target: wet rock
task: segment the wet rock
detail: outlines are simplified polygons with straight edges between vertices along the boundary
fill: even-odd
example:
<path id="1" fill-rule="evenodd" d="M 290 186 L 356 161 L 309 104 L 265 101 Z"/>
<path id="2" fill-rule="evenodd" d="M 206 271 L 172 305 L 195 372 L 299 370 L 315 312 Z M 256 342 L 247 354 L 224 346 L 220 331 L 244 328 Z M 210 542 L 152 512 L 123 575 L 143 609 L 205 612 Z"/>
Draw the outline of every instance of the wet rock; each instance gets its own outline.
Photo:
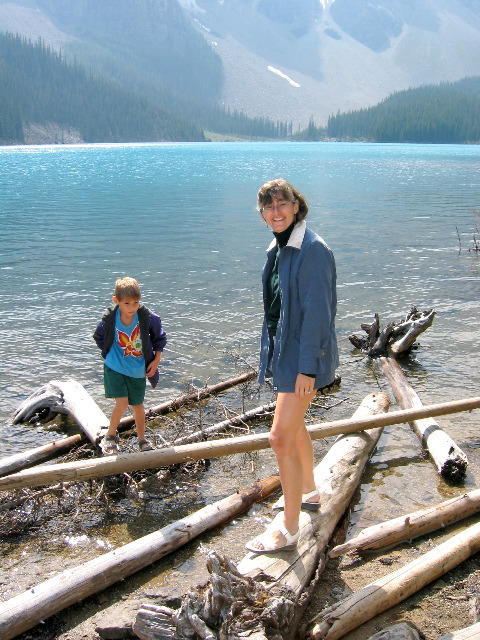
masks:
<path id="1" fill-rule="evenodd" d="M 133 623 L 136 617 L 137 613 L 141 606 L 141 601 L 132 601 L 123 603 L 121 606 L 115 607 L 108 611 L 100 622 L 96 624 L 95 631 L 103 640 L 120 640 L 137 638 L 133 631 Z"/>
<path id="2" fill-rule="evenodd" d="M 151 600 L 155 600 L 157 605 L 163 605 L 169 607 L 173 609 L 179 609 L 181 605 L 182 601 L 182 597 L 176 593 L 173 593 L 167 589 L 161 588 L 156 589 L 152 589 L 144 590 L 141 595 L 142 596 Z"/>
<path id="3" fill-rule="evenodd" d="M 408 623 L 403 622 L 387 628 L 371 636 L 368 640 L 421 640 L 425 637 L 415 627 Z"/>

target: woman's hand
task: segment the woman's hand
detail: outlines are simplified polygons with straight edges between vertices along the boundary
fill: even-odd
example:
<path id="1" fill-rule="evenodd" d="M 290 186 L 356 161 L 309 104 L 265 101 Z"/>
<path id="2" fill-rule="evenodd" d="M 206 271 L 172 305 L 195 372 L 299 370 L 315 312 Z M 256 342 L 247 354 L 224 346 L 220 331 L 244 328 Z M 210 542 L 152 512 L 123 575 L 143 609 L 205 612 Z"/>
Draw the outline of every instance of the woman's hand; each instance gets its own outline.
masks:
<path id="1" fill-rule="evenodd" d="M 314 385 L 315 379 L 300 373 L 297 375 L 295 387 L 295 395 L 303 397 L 312 394 L 314 391 Z"/>

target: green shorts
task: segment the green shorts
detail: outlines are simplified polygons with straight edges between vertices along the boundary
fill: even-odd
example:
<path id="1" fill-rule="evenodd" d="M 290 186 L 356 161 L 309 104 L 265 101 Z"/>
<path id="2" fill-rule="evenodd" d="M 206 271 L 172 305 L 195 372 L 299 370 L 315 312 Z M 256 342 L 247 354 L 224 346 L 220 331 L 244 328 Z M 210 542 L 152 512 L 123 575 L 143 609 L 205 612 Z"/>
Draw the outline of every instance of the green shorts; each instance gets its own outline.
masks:
<path id="1" fill-rule="evenodd" d="M 104 382 L 105 396 L 108 398 L 122 398 L 127 397 L 130 406 L 141 405 L 144 401 L 146 385 L 146 377 L 140 378 L 136 378 L 119 373 L 111 369 L 106 365 L 104 365 Z"/>

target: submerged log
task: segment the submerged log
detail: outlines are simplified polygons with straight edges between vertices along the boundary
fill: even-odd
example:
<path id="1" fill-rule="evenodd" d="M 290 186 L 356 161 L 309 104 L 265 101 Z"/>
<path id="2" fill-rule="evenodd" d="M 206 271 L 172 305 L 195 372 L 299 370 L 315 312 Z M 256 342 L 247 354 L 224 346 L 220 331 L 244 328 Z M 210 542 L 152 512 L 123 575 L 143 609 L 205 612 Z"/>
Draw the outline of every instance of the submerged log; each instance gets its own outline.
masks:
<path id="1" fill-rule="evenodd" d="M 470 516 L 480 511 L 480 488 L 426 509 L 421 510 L 383 522 L 361 530 L 357 535 L 344 543 L 333 548 L 328 554 L 331 559 L 354 550 L 356 551 L 382 549 L 421 536 Z"/>
<path id="2" fill-rule="evenodd" d="M 419 633 L 419 631 L 410 624 L 405 622 L 402 622 L 388 627 L 376 633 L 368 638 L 368 640 L 425 640 L 424 635 Z"/>
<path id="3" fill-rule="evenodd" d="M 435 316 L 435 311 L 431 309 L 423 312 L 419 312 L 416 307 L 412 307 L 403 320 L 398 323 L 390 323 L 382 330 L 380 330 L 380 322 L 378 314 L 374 314 L 374 321 L 370 324 L 362 323 L 361 327 L 367 334 L 367 338 L 355 333 L 348 337 L 355 347 L 367 353 L 369 357 L 374 358 L 391 354 L 395 356 L 406 352 L 412 348 L 419 335 L 425 331 L 432 323 Z"/>
<path id="4" fill-rule="evenodd" d="M 369 337 L 363 338 L 356 333 L 348 337 L 354 346 L 366 352 L 374 361 L 384 374 L 400 407 L 404 409 L 414 408 L 423 406 L 419 397 L 406 379 L 396 358 L 399 354 L 408 352 L 413 346 L 418 336 L 431 326 L 435 315 L 433 310 L 420 312 L 414 306 L 399 324 L 391 323 L 384 331 L 380 331 L 380 321 L 376 313 L 374 323 L 361 325 Z M 465 478 L 468 461 L 465 454 L 435 420 L 429 418 L 410 421 L 411 426 L 424 448 L 428 451 L 440 474 L 447 479 L 457 482 Z"/>
<path id="5" fill-rule="evenodd" d="M 399 603 L 425 586 L 454 568 L 480 550 L 480 523 L 476 523 L 410 563 L 366 586 L 350 596 L 321 612 L 309 623 L 307 637 L 311 640 L 337 640 L 362 624 Z"/>
<path id="6" fill-rule="evenodd" d="M 223 499 L 211 504 L 188 516 L 161 529 L 78 566 L 64 571 L 52 578 L 7 601 L 0 603 L 0 637 L 4 640 L 8 640 L 40 623 L 44 619 L 142 569 L 188 542 L 204 532 L 224 523 L 250 507 L 254 502 L 264 498 L 279 488 L 279 476 L 272 476 L 260 482 Z"/>
<path id="7" fill-rule="evenodd" d="M 178 632 L 190 638 L 195 631 L 193 620 L 199 619 L 219 637 L 228 640 L 244 637 L 261 639 L 274 638 L 285 640 L 295 638 L 299 621 L 315 587 L 325 564 L 325 553 L 330 537 L 348 505 L 359 482 L 365 466 L 382 432 L 382 427 L 371 430 L 339 437 L 315 469 L 315 480 L 321 496 L 321 509 L 316 512 L 302 512 L 300 519 L 301 536 L 296 551 L 273 554 L 260 554 L 248 553 L 236 567 L 224 558 L 211 556 L 209 569 L 211 576 L 209 583 L 193 590 L 184 596 L 181 609 L 174 617 Z M 353 418 L 370 418 L 375 414 L 388 410 L 389 398 L 384 392 L 376 392 L 365 398 Z"/>
<path id="8" fill-rule="evenodd" d="M 204 443 L 190 444 L 144 452 L 51 465 L 46 465 L 38 469 L 27 469 L 15 474 L 0 478 L 0 491 L 52 484 L 69 481 L 83 481 L 126 472 L 165 467 L 184 462 L 219 457 L 236 453 L 243 453 L 269 448 L 268 433 L 263 433 L 233 438 L 213 440 Z M 309 426 L 308 430 L 312 439 L 317 439 L 397 424 L 432 415 L 442 415 L 480 408 L 480 396 L 413 409 L 393 412 L 389 414 L 367 417 L 357 417 Z"/>

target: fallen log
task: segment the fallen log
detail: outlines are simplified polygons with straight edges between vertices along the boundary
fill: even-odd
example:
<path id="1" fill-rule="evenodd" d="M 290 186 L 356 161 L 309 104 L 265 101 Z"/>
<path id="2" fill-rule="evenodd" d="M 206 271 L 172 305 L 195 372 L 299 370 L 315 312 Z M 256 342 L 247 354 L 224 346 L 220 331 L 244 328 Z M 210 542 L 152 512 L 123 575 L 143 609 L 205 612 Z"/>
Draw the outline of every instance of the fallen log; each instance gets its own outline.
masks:
<path id="1" fill-rule="evenodd" d="M 410 425 L 423 447 L 428 451 L 440 475 L 455 482 L 459 482 L 465 477 L 468 464 L 467 456 L 453 440 L 439 425 L 437 421 L 430 417 L 425 419 L 409 421 Z M 416 392 L 409 384 L 395 358 L 387 357 L 380 357 L 377 361 L 388 382 L 398 404 L 403 409 L 414 408 L 424 406 Z"/>
<path id="2" fill-rule="evenodd" d="M 204 440 L 206 436 L 213 434 L 218 433 L 234 426 L 243 425 L 244 423 L 273 411 L 276 405 L 276 401 L 271 403 L 257 407 L 241 414 L 225 420 L 183 437 L 175 440 L 175 446 L 196 442 L 200 440 Z"/>
<path id="3" fill-rule="evenodd" d="M 349 338 L 354 346 L 364 351 L 380 367 L 390 386 L 397 402 L 402 409 L 414 408 L 423 406 L 421 400 L 406 379 L 396 359 L 397 356 L 410 350 L 421 333 L 431 326 L 435 315 L 433 310 L 422 312 L 413 307 L 401 323 L 391 323 L 381 332 L 378 313 L 371 324 L 361 324 L 367 334 L 367 338 L 352 334 Z M 428 451 L 441 476 L 457 482 L 465 478 L 468 461 L 465 454 L 434 419 L 410 420 L 410 425 L 424 448 Z"/>
<path id="4" fill-rule="evenodd" d="M 86 442 L 86 438 L 80 434 L 77 434 L 72 436 L 60 439 L 39 447 L 31 449 L 0 459 L 0 477 L 17 472 L 44 462 L 53 458 L 64 455 L 74 447 L 82 443 Z"/>
<path id="5" fill-rule="evenodd" d="M 337 640 L 362 624 L 394 606 L 452 569 L 480 550 L 480 522 L 466 529 L 410 563 L 366 586 L 350 596 L 319 613 L 307 626 L 307 639 L 312 640 Z"/>
<path id="6" fill-rule="evenodd" d="M 84 426 L 88 424 L 89 439 L 95 438 L 95 444 L 99 443 L 108 427 L 106 416 L 100 410 L 92 412 L 91 406 L 94 401 L 84 403 L 83 400 L 88 393 L 80 384 L 73 381 L 61 382 L 52 381 L 41 387 L 27 398 L 14 413 L 13 423 L 38 422 L 42 423 L 50 421 L 59 413 L 70 415 L 85 432 Z M 0 460 L 0 477 L 34 466 L 52 458 L 62 455 L 78 444 L 85 442 L 84 436 L 76 435 L 57 441 Z M 255 372 L 249 372 L 242 375 L 179 397 L 146 410 L 146 416 L 151 418 L 157 415 L 163 415 L 249 380 L 256 376 Z M 127 429 L 134 424 L 134 418 L 126 417 L 120 421 L 119 431 Z M 193 434 L 176 443 L 195 441 Z M 254 418 L 253 411 L 245 413 L 245 421 Z M 217 425 L 218 430 L 226 429 L 228 425 Z M 267 407 L 256 409 L 260 411 L 268 411 Z M 82 414 L 84 410 L 88 411 L 87 415 Z M 237 423 L 232 418 L 232 425 Z M 70 413 L 73 406 L 74 414 Z M 239 415 L 238 420 L 243 420 Z M 204 430 L 204 434 L 210 431 Z"/>
<path id="7" fill-rule="evenodd" d="M 53 465 L 46 465 L 38 469 L 27 469 L 18 473 L 0 478 L 0 491 L 52 484 L 69 481 L 82 481 L 145 469 L 165 467 L 179 463 L 265 449 L 269 447 L 268 433 L 264 433 L 225 439 L 212 440 L 202 443 L 190 444 L 139 453 L 126 454 Z M 312 439 L 317 439 L 397 424 L 432 415 L 443 415 L 480 408 L 480 396 L 461 400 L 394 412 L 377 416 L 357 417 L 309 426 L 308 430 Z"/>
<path id="8" fill-rule="evenodd" d="M 53 380 L 41 387 L 27 398 L 13 414 L 13 423 L 38 422 L 48 422 L 57 414 L 70 415 L 77 423 L 83 432 L 93 444 L 98 444 L 104 432 L 108 430 L 109 420 L 82 385 L 75 380 L 59 381 Z"/>
<path id="9" fill-rule="evenodd" d="M 321 509 L 316 512 L 301 512 L 300 517 L 301 536 L 296 551 L 273 554 L 247 554 L 236 567 L 225 558 L 213 554 L 209 560 L 210 582 L 185 594 L 180 611 L 175 616 L 176 631 L 188 638 L 195 632 L 195 622 L 199 619 L 219 637 L 229 640 L 241 637 L 264 639 L 273 637 L 284 640 L 295 638 L 300 618 L 315 588 L 326 559 L 325 553 L 330 537 L 348 505 L 359 482 L 365 466 L 382 432 L 382 427 L 373 430 L 342 436 L 336 440 L 315 470 L 315 480 L 321 496 Z M 388 409 L 389 399 L 385 393 L 377 392 L 366 397 L 352 418 L 368 417 Z"/>
<path id="10" fill-rule="evenodd" d="M 480 511 L 480 488 L 426 509 L 421 510 L 383 522 L 361 530 L 356 536 L 330 550 L 329 557 L 334 558 L 351 551 L 374 550 L 392 546 L 405 541 L 421 536 L 470 516 Z"/>
<path id="11" fill-rule="evenodd" d="M 63 455 L 79 444 L 86 442 L 86 438 L 82 434 L 77 434 L 42 446 L 34 449 L 30 449 L 15 455 L 0 459 L 0 477 L 17 472 L 44 462 L 49 459 Z M 239 415 L 183 437 L 176 440 L 175 446 L 205 439 L 206 436 L 223 431 L 229 428 L 237 425 L 241 425 L 273 410 L 276 403 L 274 402 L 260 406 Z"/>
<path id="12" fill-rule="evenodd" d="M 480 640 L 480 622 L 477 623 L 465 628 L 447 633 L 437 638 L 437 640 Z"/>
<path id="13" fill-rule="evenodd" d="M 171 609 L 163 606 L 159 606 L 149 603 L 142 605 L 136 617 L 132 627 L 133 633 L 141 640 L 178 640 L 173 622 L 173 616 L 175 612 Z"/>
<path id="14" fill-rule="evenodd" d="M 249 371 L 241 375 L 213 385 L 200 388 L 172 400 L 166 401 L 153 407 L 146 409 L 146 418 L 148 419 L 160 415 L 164 415 L 176 411 L 181 408 L 202 400 L 208 397 L 224 391 L 232 387 L 250 381 L 258 375 L 255 371 Z M 120 420 L 119 430 L 128 428 L 134 425 L 134 418 L 127 416 Z"/>
<path id="15" fill-rule="evenodd" d="M 142 569 L 188 542 L 204 532 L 224 523 L 250 507 L 254 502 L 264 498 L 279 488 L 279 476 L 272 476 L 266 479 L 223 499 L 211 504 L 188 516 L 165 527 L 76 567 L 66 570 L 5 602 L 0 603 L 0 637 L 4 640 L 8 640 L 33 627 L 46 618 L 130 575 Z"/>

